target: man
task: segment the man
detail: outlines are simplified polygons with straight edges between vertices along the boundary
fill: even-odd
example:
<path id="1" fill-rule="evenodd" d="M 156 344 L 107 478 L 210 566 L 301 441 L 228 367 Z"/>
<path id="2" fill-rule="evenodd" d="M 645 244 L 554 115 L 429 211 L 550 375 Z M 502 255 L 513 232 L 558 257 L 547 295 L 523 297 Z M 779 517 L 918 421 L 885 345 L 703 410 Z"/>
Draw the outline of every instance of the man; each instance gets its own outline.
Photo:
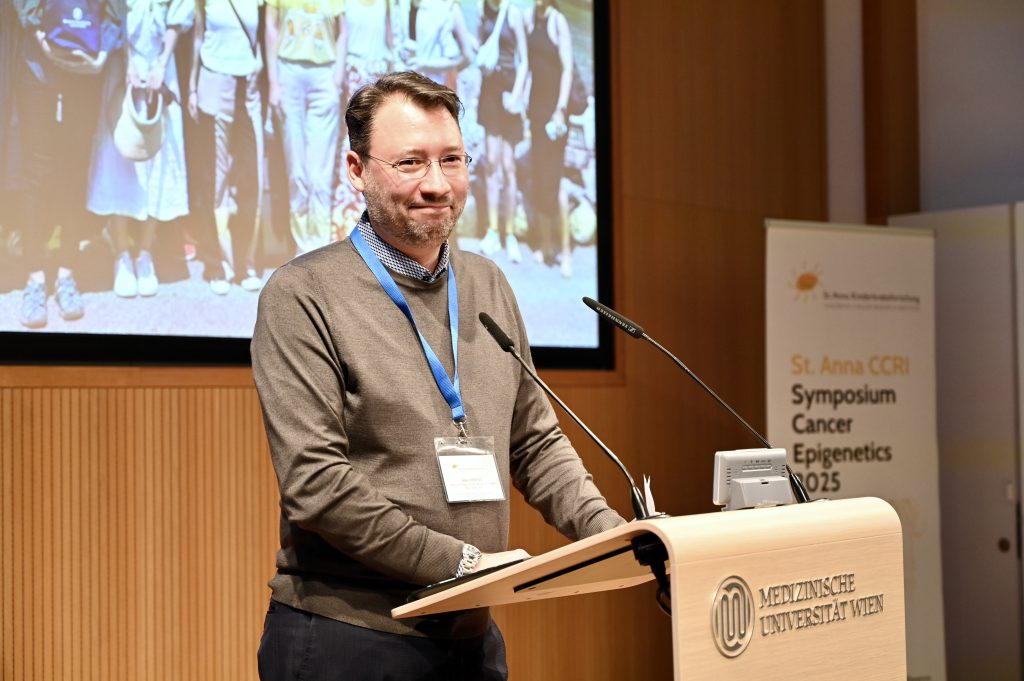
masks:
<path id="1" fill-rule="evenodd" d="M 252 347 L 253 365 L 281 494 L 281 545 L 259 657 L 261 678 L 361 679 L 505 679 L 504 644 L 486 609 L 429 619 L 393 620 L 389 614 L 414 588 L 524 556 L 522 551 L 506 552 L 509 482 L 556 527 L 570 538 L 589 536 L 624 522 L 605 502 L 562 432 L 544 394 L 498 347 L 476 320 L 482 310 L 494 317 L 529 358 L 525 329 L 509 285 L 491 260 L 455 250 L 447 240 L 466 202 L 469 167 L 457 118 L 461 105 L 452 91 L 412 72 L 387 75 L 353 95 L 346 116 L 352 146 L 347 158 L 349 181 L 366 197 L 367 211 L 351 238 L 297 258 L 277 271 L 262 293 Z M 441 476 L 446 454 L 466 440 L 496 463 L 495 483 L 473 490 L 475 502 L 455 503 L 469 486 Z"/>

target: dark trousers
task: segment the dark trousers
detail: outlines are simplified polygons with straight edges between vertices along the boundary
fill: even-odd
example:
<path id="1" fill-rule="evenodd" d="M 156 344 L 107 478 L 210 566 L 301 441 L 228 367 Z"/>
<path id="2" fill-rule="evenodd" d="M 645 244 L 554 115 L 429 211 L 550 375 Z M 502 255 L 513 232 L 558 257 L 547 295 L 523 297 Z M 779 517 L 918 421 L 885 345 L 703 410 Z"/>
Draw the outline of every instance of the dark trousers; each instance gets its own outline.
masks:
<path id="1" fill-rule="evenodd" d="M 542 253 L 547 264 L 553 264 L 557 253 L 561 251 L 562 227 L 559 193 L 565 165 L 564 160 L 567 136 L 563 135 L 553 141 L 548 136 L 545 127 L 550 115 L 530 120 L 531 138 L 530 158 L 531 162 L 530 193 L 531 206 L 528 212 L 532 218 L 529 223 L 530 241 L 534 248 Z"/>
<path id="2" fill-rule="evenodd" d="M 96 220 L 86 212 L 86 196 L 89 180 L 91 148 L 97 120 L 103 79 L 99 76 L 83 76 L 61 73 L 55 66 L 49 69 L 50 82 L 41 82 L 24 62 L 19 65 L 18 84 L 15 99 L 23 151 L 20 171 L 20 227 L 22 235 L 23 262 L 27 272 L 44 270 L 48 245 L 57 224 L 62 228 L 58 251 L 52 255 L 56 266 L 73 267 L 80 240 L 91 232 Z"/>
<path id="3" fill-rule="evenodd" d="M 493 620 L 487 633 L 477 638 L 456 640 L 438 640 L 376 631 L 340 622 L 271 601 L 258 654 L 258 667 L 261 681 L 455 681 L 505 681 L 508 676 L 503 638 Z"/>

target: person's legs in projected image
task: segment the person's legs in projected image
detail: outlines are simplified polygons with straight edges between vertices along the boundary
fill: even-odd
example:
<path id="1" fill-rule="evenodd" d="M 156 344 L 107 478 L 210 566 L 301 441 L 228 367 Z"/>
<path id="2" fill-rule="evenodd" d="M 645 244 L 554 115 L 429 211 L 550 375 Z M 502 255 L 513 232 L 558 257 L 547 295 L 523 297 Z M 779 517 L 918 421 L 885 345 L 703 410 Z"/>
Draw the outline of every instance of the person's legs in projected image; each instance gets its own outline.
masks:
<path id="1" fill-rule="evenodd" d="M 333 80 L 334 65 L 312 65 L 292 63 L 282 59 L 278 62 L 282 94 L 283 139 L 289 180 L 290 228 L 299 255 L 328 244 L 332 236 L 330 210 L 338 137 L 339 109 L 339 94 Z"/>
<path id="2" fill-rule="evenodd" d="M 24 62 L 20 69 L 16 105 L 22 132 L 23 166 L 20 219 L 23 258 L 27 279 L 22 299 L 20 321 L 26 328 L 42 328 L 48 324 L 46 272 L 56 273 L 53 292 L 59 314 L 67 322 L 84 317 L 84 304 L 73 275 L 81 235 L 86 233 L 92 220 L 84 209 L 92 136 L 97 118 L 101 81 L 98 77 L 52 74 L 50 83 L 43 83 Z"/>
<path id="3" fill-rule="evenodd" d="M 152 246 L 157 226 L 156 220 L 150 218 L 141 222 L 129 219 L 122 216 L 114 216 L 111 221 L 111 230 L 117 254 L 115 265 L 114 292 L 119 297 L 131 298 L 139 295 L 145 297 L 156 295 L 159 285 L 152 259 Z M 136 233 L 136 238 L 132 239 L 131 232 Z M 134 249 L 137 255 L 131 256 Z"/>
<path id="4" fill-rule="evenodd" d="M 235 128 L 233 132 L 230 150 L 231 158 L 230 181 L 235 191 L 233 197 L 236 210 L 229 218 L 230 247 L 233 258 L 229 261 L 234 274 L 233 281 L 246 291 L 255 292 L 263 286 L 257 267 L 257 252 L 260 246 L 260 238 L 264 176 L 264 151 L 262 106 L 257 76 L 239 80 L 235 104 Z"/>
<path id="5" fill-rule="evenodd" d="M 531 147 L 530 151 L 531 173 L 531 201 L 536 221 L 530 223 L 530 231 L 536 235 L 534 256 L 540 262 L 553 266 L 558 262 L 557 257 L 560 251 L 562 256 L 561 272 L 563 276 L 571 276 L 571 251 L 567 252 L 565 221 L 566 204 L 560 190 L 563 173 L 566 139 L 564 135 L 551 139 L 544 126 L 531 120 Z"/>
<path id="6" fill-rule="evenodd" d="M 192 199 L 194 235 L 197 241 L 196 258 L 203 264 L 203 277 L 212 292 L 219 295 L 226 295 L 230 289 L 225 273 L 221 246 L 218 237 L 217 210 L 220 187 L 226 184 L 226 170 L 219 169 L 218 164 L 227 160 L 221 157 L 220 148 L 225 147 L 227 142 L 217 139 L 227 131 L 218 130 L 216 117 L 199 110 L 191 133 L 197 157 L 190 166 L 193 190 Z"/>
<path id="7" fill-rule="evenodd" d="M 488 158 L 486 163 L 487 215 L 487 232 L 481 242 L 480 251 L 489 257 L 502 249 L 500 234 L 504 234 L 508 260 L 512 263 L 520 263 L 522 258 L 517 237 L 514 231 L 517 189 L 514 154 L 512 143 L 497 135 L 487 134 L 486 141 Z"/>
<path id="8" fill-rule="evenodd" d="M 262 284 L 255 263 L 260 217 L 263 145 L 259 95 L 256 77 L 234 77 L 216 73 L 203 68 L 199 80 L 211 79 L 221 91 L 218 100 L 219 111 L 212 114 L 199 110 L 194 131 L 196 148 L 206 155 L 191 166 L 195 179 L 196 237 L 199 242 L 197 255 L 204 265 L 204 279 L 209 282 L 210 290 L 217 295 L 227 295 L 234 279 L 247 291 L 258 291 Z"/>
<path id="9" fill-rule="evenodd" d="M 332 183 L 335 174 L 336 152 L 339 137 L 340 95 L 333 76 L 335 65 L 331 65 L 318 68 L 318 75 L 309 92 L 309 110 L 306 121 L 307 125 L 306 137 L 308 145 L 307 159 L 309 190 L 308 202 L 309 232 L 321 245 L 327 245 L 332 239 L 331 216 Z"/>
<path id="10" fill-rule="evenodd" d="M 522 258 L 515 227 L 517 187 L 515 147 L 524 137 L 524 122 L 521 113 L 524 82 L 516 83 L 520 75 L 525 82 L 525 72 L 518 73 L 525 55 L 521 53 L 520 41 L 525 39 L 520 11 L 514 6 L 505 7 L 506 16 L 501 20 L 501 3 L 496 0 L 485 0 L 482 4 L 480 27 L 481 44 L 497 39 L 497 59 L 492 69 L 483 69 L 477 111 L 478 121 L 485 131 L 486 158 L 481 167 L 486 177 L 486 201 L 487 231 L 480 245 L 481 253 L 492 256 L 501 250 L 501 238 L 503 234 L 509 263 L 520 263 Z"/>

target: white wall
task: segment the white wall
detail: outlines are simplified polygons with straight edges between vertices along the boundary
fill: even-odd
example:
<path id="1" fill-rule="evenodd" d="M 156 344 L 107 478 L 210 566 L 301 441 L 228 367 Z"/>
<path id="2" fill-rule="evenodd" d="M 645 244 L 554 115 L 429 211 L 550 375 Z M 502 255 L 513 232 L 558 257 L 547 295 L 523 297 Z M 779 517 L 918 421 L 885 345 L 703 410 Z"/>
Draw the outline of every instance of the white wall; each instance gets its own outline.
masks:
<path id="1" fill-rule="evenodd" d="M 917 0 L 921 212 L 1019 201 L 1024 198 L 1024 3 L 1020 0 Z M 825 0 L 828 151 L 829 220 L 836 222 L 861 223 L 865 218 L 861 0 Z"/>
<path id="2" fill-rule="evenodd" d="M 1019 0 L 917 0 L 921 193 L 921 212 L 987 204 L 1010 203 L 1024 198 L 1024 3 Z"/>

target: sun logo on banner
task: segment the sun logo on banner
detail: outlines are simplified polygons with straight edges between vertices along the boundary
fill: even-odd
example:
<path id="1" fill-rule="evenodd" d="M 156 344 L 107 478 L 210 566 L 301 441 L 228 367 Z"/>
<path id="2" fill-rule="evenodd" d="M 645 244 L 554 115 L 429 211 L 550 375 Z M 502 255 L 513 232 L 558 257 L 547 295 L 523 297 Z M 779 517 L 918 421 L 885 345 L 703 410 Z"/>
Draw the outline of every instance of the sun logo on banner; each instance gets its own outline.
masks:
<path id="1" fill-rule="evenodd" d="M 794 272 L 791 280 L 789 286 L 796 291 L 795 300 L 802 300 L 806 301 L 817 298 L 815 291 L 821 284 L 821 269 L 819 265 L 808 268 L 806 264 L 802 264 L 800 272 Z"/>

